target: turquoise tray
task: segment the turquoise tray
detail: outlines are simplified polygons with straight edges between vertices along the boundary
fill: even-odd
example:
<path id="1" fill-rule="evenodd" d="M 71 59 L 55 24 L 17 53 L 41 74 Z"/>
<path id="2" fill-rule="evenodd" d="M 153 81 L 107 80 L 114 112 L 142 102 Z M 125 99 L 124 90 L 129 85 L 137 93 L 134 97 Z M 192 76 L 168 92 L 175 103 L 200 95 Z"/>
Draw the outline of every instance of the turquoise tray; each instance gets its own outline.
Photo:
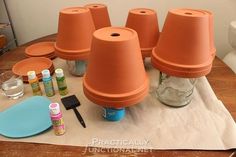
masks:
<path id="1" fill-rule="evenodd" d="M 0 112 L 0 134 L 7 137 L 14 138 L 21 138 L 35 135 L 40 133 L 46 130 L 51 127 L 52 123 L 50 118 L 49 111 L 48 107 L 51 102 L 48 98 L 40 96 L 33 96 L 19 103 L 14 105 L 8 109 L 2 112 Z"/>

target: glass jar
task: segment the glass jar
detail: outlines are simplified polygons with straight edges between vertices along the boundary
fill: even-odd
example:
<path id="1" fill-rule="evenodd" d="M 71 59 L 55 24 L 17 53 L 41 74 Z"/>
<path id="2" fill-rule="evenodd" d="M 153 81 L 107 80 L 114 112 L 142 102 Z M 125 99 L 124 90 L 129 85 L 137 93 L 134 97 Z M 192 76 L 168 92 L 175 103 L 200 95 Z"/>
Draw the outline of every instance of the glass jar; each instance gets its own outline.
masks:
<path id="1" fill-rule="evenodd" d="M 3 95 L 7 96 L 10 99 L 17 99 L 24 95 L 24 87 L 22 77 L 20 76 L 15 75 L 12 71 L 7 71 L 5 72 L 0 74 L 0 86 L 3 92 Z"/>
<path id="2" fill-rule="evenodd" d="M 69 72 L 73 75 L 78 76 L 83 76 L 86 70 L 87 62 L 88 61 L 82 60 L 68 60 L 66 61 L 68 68 Z"/>
<path id="3" fill-rule="evenodd" d="M 109 121 L 120 121 L 123 117 L 124 119 L 125 113 L 125 108 L 121 108 L 115 109 L 117 108 L 112 108 L 104 107 L 103 110 L 104 110 L 103 115 L 104 118 Z"/>
<path id="4" fill-rule="evenodd" d="M 195 85 L 197 79 L 195 78 L 183 78 L 171 76 L 166 75 L 168 74 L 162 73 L 160 75 L 160 83 L 156 91 L 157 97 L 161 102 L 169 106 L 178 107 L 184 106 L 190 103 L 192 99 Z"/>

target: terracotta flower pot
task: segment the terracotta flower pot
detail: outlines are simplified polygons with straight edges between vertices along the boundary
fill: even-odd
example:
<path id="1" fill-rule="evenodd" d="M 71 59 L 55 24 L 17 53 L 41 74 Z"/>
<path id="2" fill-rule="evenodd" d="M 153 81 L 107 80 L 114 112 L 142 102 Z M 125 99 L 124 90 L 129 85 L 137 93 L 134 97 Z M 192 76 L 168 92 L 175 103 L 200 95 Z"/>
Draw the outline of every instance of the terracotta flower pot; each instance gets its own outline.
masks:
<path id="1" fill-rule="evenodd" d="M 108 27 L 112 25 L 111 24 L 108 11 L 107 6 L 103 4 L 89 4 L 84 6 L 86 7 L 87 9 L 88 7 L 91 12 L 94 23 L 96 30 L 104 27 Z"/>
<path id="2" fill-rule="evenodd" d="M 154 10 L 145 8 L 137 8 L 129 11 L 128 17 L 126 23 L 126 27 L 128 27 L 135 30 L 138 34 L 140 45 L 143 57 L 150 57 L 152 49 L 156 46 L 159 36 L 159 30 L 157 16 L 156 12 Z"/>
<path id="3" fill-rule="evenodd" d="M 0 34 L 0 47 L 1 49 L 5 47 L 7 43 L 7 39 L 5 35 Z"/>
<path id="4" fill-rule="evenodd" d="M 215 57 L 216 50 L 214 42 L 214 18 L 212 12 L 205 10 L 201 10 L 208 14 L 209 18 L 209 31 L 210 35 L 209 33 L 210 37 L 210 47 L 211 51 Z"/>
<path id="5" fill-rule="evenodd" d="M 88 60 L 89 64 L 83 81 L 83 86 L 84 94 L 92 101 L 97 104 L 105 107 L 118 108 L 122 108 L 128 106 L 133 105 L 143 100 L 147 93 L 149 88 L 148 83 L 149 82 L 144 68 L 141 54 L 139 44 L 137 33 L 133 30 L 128 28 L 118 27 L 105 27 L 94 32 L 90 55 Z"/>
<path id="6" fill-rule="evenodd" d="M 209 13 L 205 11 L 200 10 L 184 9 L 175 9 L 169 11 L 161 34 L 157 46 L 153 49 L 151 61 L 154 67 L 167 74 L 173 76 L 189 78 L 194 78 L 206 75 L 210 72 L 212 66 L 212 62 L 215 55 L 215 49 L 212 49 L 213 41 L 212 33 L 210 27 L 214 27 L 210 23 Z"/>
<path id="7" fill-rule="evenodd" d="M 95 30 L 94 24 L 92 18 L 90 11 L 88 8 L 80 7 L 73 7 L 71 8 L 67 8 L 60 11 L 58 28 L 58 32 L 56 41 L 55 46 L 56 51 L 56 55 L 61 58 L 68 60 L 86 60 L 88 57 L 90 50 L 92 35 Z"/>

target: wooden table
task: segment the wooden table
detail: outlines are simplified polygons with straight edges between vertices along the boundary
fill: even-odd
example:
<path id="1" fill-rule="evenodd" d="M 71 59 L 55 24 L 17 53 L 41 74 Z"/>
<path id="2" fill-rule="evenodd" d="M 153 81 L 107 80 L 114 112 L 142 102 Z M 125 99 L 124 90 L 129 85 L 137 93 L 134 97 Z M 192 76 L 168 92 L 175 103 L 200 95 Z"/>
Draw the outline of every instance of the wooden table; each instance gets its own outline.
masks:
<path id="1" fill-rule="evenodd" d="M 77 157 L 81 156 L 85 149 L 84 147 L 70 146 L 55 145 L 47 144 L 23 143 L 24 142 L 10 142 L 0 141 L 0 157 L 10 157 L 14 156 L 31 157 L 41 156 L 52 157 L 50 156 L 58 157 L 62 156 L 67 157 L 73 156 Z M 236 76 L 233 71 L 228 68 L 220 59 L 216 57 L 214 61 L 213 66 L 211 73 L 207 77 L 207 78 L 216 94 L 219 99 L 222 100 L 226 107 L 236 121 Z M 86 155 L 91 156 L 95 155 L 96 156 L 150 156 L 167 157 L 165 156 L 194 157 L 236 157 L 236 150 L 222 151 L 184 151 L 182 150 L 180 151 L 152 150 L 152 152 L 136 153 L 129 152 L 125 153 L 113 154 L 109 153 L 109 150 L 102 150 L 106 152 L 98 152 L 95 154 L 87 151 Z M 55 41 L 55 35 L 50 35 L 30 42 L 0 56 L 0 73 L 6 70 L 10 70 L 13 65 L 20 60 L 25 59 L 24 52 L 25 47 L 33 43 L 41 41 Z"/>

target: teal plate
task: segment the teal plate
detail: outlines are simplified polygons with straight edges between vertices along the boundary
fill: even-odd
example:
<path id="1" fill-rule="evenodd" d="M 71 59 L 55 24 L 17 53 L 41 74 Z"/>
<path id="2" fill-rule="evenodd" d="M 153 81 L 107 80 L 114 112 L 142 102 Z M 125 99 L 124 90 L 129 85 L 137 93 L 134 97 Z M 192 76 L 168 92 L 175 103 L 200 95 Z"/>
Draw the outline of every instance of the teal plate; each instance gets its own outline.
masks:
<path id="1" fill-rule="evenodd" d="M 19 103 L 14 105 L 8 109 L 2 112 L 0 112 L 0 134 L 7 137 L 14 138 L 21 138 L 35 135 L 40 133 L 46 130 L 51 127 L 52 123 L 50 118 L 49 111 L 48 107 L 51 102 L 48 98 L 40 96 L 33 96 Z"/>

